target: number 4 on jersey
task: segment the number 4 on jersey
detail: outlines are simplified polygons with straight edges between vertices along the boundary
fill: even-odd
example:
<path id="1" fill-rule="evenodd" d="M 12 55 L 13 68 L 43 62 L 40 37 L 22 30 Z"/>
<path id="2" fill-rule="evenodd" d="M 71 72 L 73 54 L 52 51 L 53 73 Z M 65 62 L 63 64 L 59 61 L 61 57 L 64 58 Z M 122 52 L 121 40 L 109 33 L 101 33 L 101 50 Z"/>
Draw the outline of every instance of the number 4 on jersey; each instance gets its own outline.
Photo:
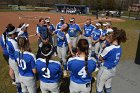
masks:
<path id="1" fill-rule="evenodd" d="M 86 74 L 85 67 L 83 67 L 78 73 L 78 75 L 82 76 L 82 78 L 86 78 L 87 72 Z"/>

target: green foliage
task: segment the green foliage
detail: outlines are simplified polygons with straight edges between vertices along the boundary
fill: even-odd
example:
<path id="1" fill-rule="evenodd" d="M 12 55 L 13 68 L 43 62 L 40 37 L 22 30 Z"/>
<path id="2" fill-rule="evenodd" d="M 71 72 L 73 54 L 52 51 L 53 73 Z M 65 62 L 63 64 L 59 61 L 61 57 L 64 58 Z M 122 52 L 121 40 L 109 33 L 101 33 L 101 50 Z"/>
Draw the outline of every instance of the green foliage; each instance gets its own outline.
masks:
<path id="1" fill-rule="evenodd" d="M 80 0 L 67 0 L 69 1 L 66 3 L 70 4 L 74 4 L 72 5 L 79 4 L 80 4 Z"/>
<path id="2" fill-rule="evenodd" d="M 117 5 L 115 0 L 89 0 L 88 3 L 93 3 L 91 5 L 91 7 L 97 10 L 104 10 L 102 9 L 109 10 L 114 10 L 118 7 L 115 6 Z M 91 4 L 89 4 L 89 5 L 90 5 Z"/>
<path id="3" fill-rule="evenodd" d="M 95 0 L 94 3 L 96 11 L 97 10 L 101 10 L 102 8 L 102 0 Z"/>
<path id="4" fill-rule="evenodd" d="M 105 3 L 106 7 L 107 10 L 112 10 L 116 9 L 116 5 L 115 0 L 106 0 L 106 5 Z"/>

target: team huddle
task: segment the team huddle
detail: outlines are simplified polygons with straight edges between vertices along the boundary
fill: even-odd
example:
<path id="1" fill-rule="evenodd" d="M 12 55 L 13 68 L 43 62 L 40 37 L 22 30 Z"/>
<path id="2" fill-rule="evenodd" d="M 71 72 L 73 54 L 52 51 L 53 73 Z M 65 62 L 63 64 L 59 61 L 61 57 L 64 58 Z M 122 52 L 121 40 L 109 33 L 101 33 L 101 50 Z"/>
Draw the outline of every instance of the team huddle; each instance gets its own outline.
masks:
<path id="1" fill-rule="evenodd" d="M 105 22 L 97 22 L 94 26 L 91 22 L 91 19 L 87 19 L 85 24 L 81 29 L 79 25 L 75 23 L 75 18 L 71 18 L 69 24 L 65 22 L 64 17 L 60 17 L 60 21 L 55 27 L 51 22 L 50 18 L 45 18 L 47 19 L 40 18 L 38 23 L 36 27 L 36 33 L 35 37 L 38 37 L 38 48 L 36 56 L 32 53 L 32 49 L 30 47 L 30 43 L 29 38 L 28 31 L 29 24 L 24 23 L 20 24 L 17 28 L 11 24 L 7 25 L 6 29 L 1 36 L 0 42 L 3 50 L 3 56 L 9 65 L 9 74 L 12 80 L 12 84 L 16 85 L 17 93 L 37 93 L 37 81 L 36 76 L 40 82 L 40 88 L 42 93 L 60 93 L 60 83 L 62 78 L 65 77 L 70 76 L 70 83 L 69 87 L 70 93 L 91 93 L 93 75 L 92 77 L 92 72 L 97 72 L 96 87 L 96 93 L 111 93 L 111 82 L 113 77 L 115 76 L 116 68 L 119 62 L 120 58 L 122 54 L 122 50 L 120 44 L 126 42 L 127 39 L 125 31 L 121 29 L 115 27 L 111 27 L 111 23 Z M 58 61 L 54 60 L 54 56 L 57 56 L 60 60 Z"/>

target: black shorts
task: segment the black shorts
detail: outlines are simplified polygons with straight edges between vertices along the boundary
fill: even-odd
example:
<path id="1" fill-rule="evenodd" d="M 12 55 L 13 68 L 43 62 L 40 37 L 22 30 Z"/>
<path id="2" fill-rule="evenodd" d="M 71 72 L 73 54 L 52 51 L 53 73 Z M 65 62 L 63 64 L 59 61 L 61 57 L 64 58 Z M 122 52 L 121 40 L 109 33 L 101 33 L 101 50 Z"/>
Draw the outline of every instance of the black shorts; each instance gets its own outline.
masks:
<path id="1" fill-rule="evenodd" d="M 3 54 L 3 56 L 8 65 L 9 65 L 9 55 L 7 55 Z"/>

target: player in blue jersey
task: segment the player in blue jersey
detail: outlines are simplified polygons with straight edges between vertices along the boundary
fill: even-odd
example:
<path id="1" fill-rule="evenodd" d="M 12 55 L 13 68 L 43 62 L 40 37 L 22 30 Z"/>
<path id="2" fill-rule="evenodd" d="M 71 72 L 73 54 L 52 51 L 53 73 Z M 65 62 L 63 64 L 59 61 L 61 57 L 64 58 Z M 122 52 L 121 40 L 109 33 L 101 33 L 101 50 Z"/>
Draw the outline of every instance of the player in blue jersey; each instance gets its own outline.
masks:
<path id="1" fill-rule="evenodd" d="M 43 24 L 45 24 L 45 20 L 42 18 L 39 19 L 39 24 L 37 24 L 36 32 L 38 37 L 38 49 L 37 53 L 36 58 L 39 58 L 41 53 L 40 50 L 40 46 L 41 48 L 43 44 L 45 44 L 49 43 L 49 35 L 46 25 Z"/>
<path id="2" fill-rule="evenodd" d="M 48 33 L 49 37 L 49 42 L 53 45 L 55 43 L 54 38 L 52 35 L 52 34 L 55 30 L 55 28 L 53 24 L 51 24 L 50 19 L 51 18 L 46 18 L 45 20 L 45 24 L 47 28 L 49 35 Z"/>
<path id="3" fill-rule="evenodd" d="M 19 48 L 19 49 L 16 50 L 15 55 L 15 59 L 18 65 L 19 75 L 19 80 L 21 84 L 22 89 L 22 93 L 28 93 L 26 92 L 32 93 L 36 93 L 36 81 L 35 76 L 36 72 L 35 63 L 36 60 L 35 55 L 28 51 L 28 45 L 29 47 L 28 42 L 28 41 L 26 37 L 24 36 L 19 36 L 17 40 Z"/>
<path id="4" fill-rule="evenodd" d="M 107 25 L 108 24 L 104 23 L 102 29 L 103 27 L 101 37 L 100 38 L 100 42 L 99 40 L 100 44 L 100 47 L 98 55 L 99 58 L 100 54 L 102 51 L 106 46 L 106 42 L 107 30 Z"/>
<path id="5" fill-rule="evenodd" d="M 55 61 L 51 59 L 51 57 L 53 53 L 53 46 L 50 45 L 50 44 L 46 44 L 42 46 L 41 49 L 41 58 L 38 58 L 36 62 L 36 66 L 40 81 L 40 86 L 42 93 L 48 93 L 50 91 L 52 93 L 59 93 L 59 83 L 62 73 L 61 65 L 59 61 Z"/>
<path id="6" fill-rule="evenodd" d="M 92 73 L 96 68 L 96 63 L 95 59 L 93 59 L 90 57 L 88 57 L 88 53 L 89 45 L 87 40 L 85 39 L 80 39 L 78 42 L 77 46 L 78 50 L 79 56 L 75 57 L 69 59 L 67 65 L 68 63 L 68 69 L 70 72 L 70 93 L 90 93 L 91 87 Z"/>
<path id="7" fill-rule="evenodd" d="M 75 23 L 75 18 L 71 18 L 70 21 L 68 33 L 69 34 L 72 46 L 72 47 L 76 47 L 76 46 L 78 39 L 79 33 L 82 33 L 81 29 L 79 25 Z"/>
<path id="8" fill-rule="evenodd" d="M 9 56 L 6 46 L 6 42 L 8 33 L 8 29 L 12 26 L 14 26 L 12 24 L 8 24 L 5 30 L 1 36 L 0 39 L 0 44 L 2 48 L 3 52 L 3 56 L 7 63 L 10 64 L 8 63 L 9 57 Z"/>
<path id="9" fill-rule="evenodd" d="M 62 63 L 64 67 L 64 76 L 66 76 L 67 75 L 66 70 L 66 56 L 68 48 L 69 48 L 71 54 L 74 55 L 72 51 L 72 46 L 70 42 L 70 38 L 68 32 L 67 34 L 69 27 L 70 26 L 66 23 L 64 24 L 63 25 L 60 30 L 56 30 L 55 33 L 57 36 L 57 50 L 58 56 L 61 60 L 62 58 L 63 63 Z"/>
<path id="10" fill-rule="evenodd" d="M 14 29 L 14 26 L 12 24 L 8 24 L 6 27 L 6 29 L 2 35 L 1 38 L 0 42 L 3 52 L 3 56 L 4 58 L 7 62 L 9 65 L 9 54 L 7 48 L 7 43 L 6 45 L 8 37 L 8 32 Z M 16 84 L 13 70 L 12 68 L 9 68 L 9 74 L 12 80 L 12 84 L 16 85 L 14 84 Z"/>
<path id="11" fill-rule="evenodd" d="M 89 54 L 91 57 L 92 48 L 91 50 L 92 46 L 92 40 L 91 36 L 93 31 L 95 28 L 91 23 L 91 19 L 87 19 L 86 23 L 83 28 L 83 34 L 84 38 L 88 40 L 89 46 Z"/>
<path id="12" fill-rule="evenodd" d="M 60 22 L 56 25 L 56 29 L 61 29 L 62 26 L 65 22 L 65 20 L 63 16 L 60 17 Z"/>
<path id="13" fill-rule="evenodd" d="M 9 57 L 9 62 L 10 70 L 11 68 L 14 72 L 16 84 L 17 89 L 18 93 L 21 93 L 21 89 L 19 81 L 19 73 L 17 63 L 15 61 L 15 49 L 16 51 L 18 49 L 18 45 L 15 39 L 16 35 L 16 33 L 17 29 L 13 26 L 11 27 L 10 28 L 8 32 L 8 38 L 6 42 L 6 47 L 8 51 Z"/>
<path id="14" fill-rule="evenodd" d="M 28 44 L 27 44 L 29 49 L 28 50 L 28 51 L 32 51 L 31 50 L 30 46 L 29 48 L 30 44 L 28 34 L 27 29 L 28 31 L 29 24 L 23 23 L 21 23 L 17 29 L 18 30 L 18 34 L 17 39 L 19 36 L 23 36 L 27 38 L 27 40 Z"/>
<path id="15" fill-rule="evenodd" d="M 125 31 L 121 29 L 122 30 L 118 29 L 115 29 L 113 33 L 107 38 L 111 39 L 108 41 L 112 44 L 111 45 L 105 48 L 101 54 L 99 59 L 103 62 L 102 66 L 101 66 L 97 76 L 97 85 L 96 83 L 97 89 L 97 93 L 103 93 L 103 89 L 105 86 L 105 92 L 107 93 L 111 93 L 111 82 L 113 77 L 115 76 L 116 68 L 119 62 L 120 58 L 122 54 L 122 50 L 120 45 L 123 41 L 123 43 L 127 41 L 125 40 L 127 40 Z"/>
<path id="16" fill-rule="evenodd" d="M 93 31 L 92 36 L 92 51 L 93 51 L 95 56 L 97 56 L 99 51 L 100 45 L 99 41 L 101 36 L 101 32 L 100 28 L 101 24 L 100 23 L 96 23 L 96 27 Z"/>

